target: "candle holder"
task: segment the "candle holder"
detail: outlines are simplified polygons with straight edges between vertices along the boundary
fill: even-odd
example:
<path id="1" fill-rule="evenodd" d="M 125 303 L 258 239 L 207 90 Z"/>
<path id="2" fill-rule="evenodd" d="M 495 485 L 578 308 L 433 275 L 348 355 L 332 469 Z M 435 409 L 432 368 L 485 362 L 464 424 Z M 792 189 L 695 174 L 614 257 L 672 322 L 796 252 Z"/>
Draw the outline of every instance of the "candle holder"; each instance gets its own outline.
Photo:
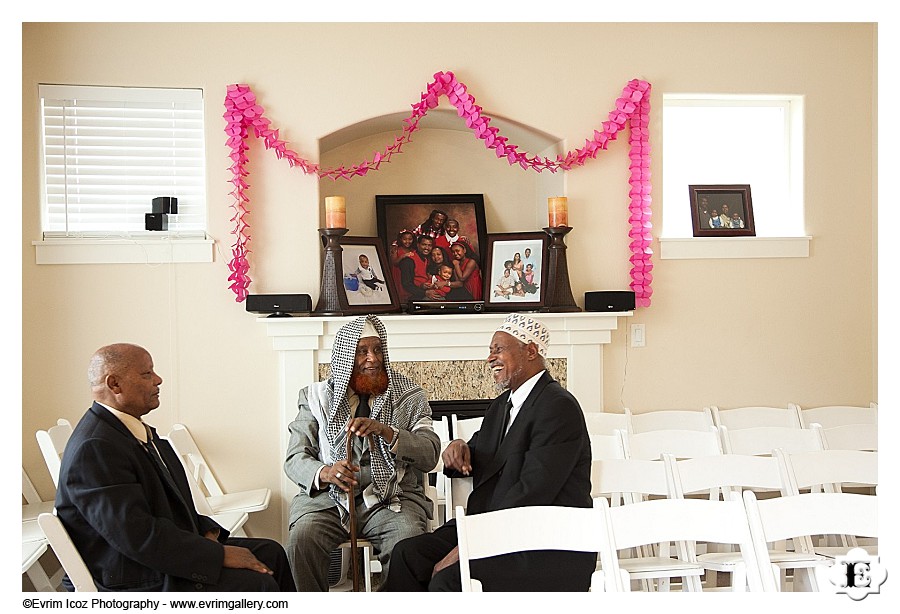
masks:
<path id="1" fill-rule="evenodd" d="M 550 244 L 548 248 L 549 259 L 547 281 L 547 291 L 545 305 L 542 311 L 549 312 L 579 312 L 583 310 L 575 304 L 571 289 L 567 265 L 566 248 L 564 238 L 573 228 L 568 226 L 560 226 L 558 227 L 546 227 L 541 229 L 550 236 Z"/>
<path id="2" fill-rule="evenodd" d="M 314 315 L 333 316 L 347 315 L 343 310 L 339 297 L 338 284 L 342 283 L 342 249 L 340 240 L 342 236 L 349 232 L 349 228 L 319 228 L 318 231 L 322 238 L 324 246 L 324 258 L 319 297 L 314 311 Z"/>

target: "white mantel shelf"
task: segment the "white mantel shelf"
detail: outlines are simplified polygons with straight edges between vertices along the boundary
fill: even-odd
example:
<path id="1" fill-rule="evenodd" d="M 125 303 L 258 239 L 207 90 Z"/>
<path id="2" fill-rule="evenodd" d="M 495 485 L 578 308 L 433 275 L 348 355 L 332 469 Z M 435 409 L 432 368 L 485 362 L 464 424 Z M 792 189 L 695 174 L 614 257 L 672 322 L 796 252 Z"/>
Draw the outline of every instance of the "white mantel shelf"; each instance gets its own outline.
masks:
<path id="1" fill-rule="evenodd" d="M 396 362 L 485 360 L 493 333 L 508 314 L 504 313 L 482 313 L 478 314 L 419 315 L 386 314 L 378 316 L 387 328 L 390 361 Z M 299 316 L 288 318 L 257 317 L 257 322 L 265 325 L 266 334 L 272 339 L 273 348 L 278 354 L 280 423 L 284 426 L 280 443 L 281 459 L 285 455 L 287 447 L 287 426 L 297 415 L 297 399 L 299 390 L 319 380 L 318 365 L 330 363 L 334 337 L 339 328 L 357 316 L 335 317 Z M 531 315 L 550 329 L 549 358 L 566 358 L 567 388 L 578 400 L 585 412 L 603 411 L 603 346 L 610 343 L 612 331 L 618 328 L 619 318 L 630 317 L 634 312 L 616 312 L 536 313 Z M 283 474 L 283 539 L 287 539 L 287 515 L 290 501 L 298 489 Z"/>

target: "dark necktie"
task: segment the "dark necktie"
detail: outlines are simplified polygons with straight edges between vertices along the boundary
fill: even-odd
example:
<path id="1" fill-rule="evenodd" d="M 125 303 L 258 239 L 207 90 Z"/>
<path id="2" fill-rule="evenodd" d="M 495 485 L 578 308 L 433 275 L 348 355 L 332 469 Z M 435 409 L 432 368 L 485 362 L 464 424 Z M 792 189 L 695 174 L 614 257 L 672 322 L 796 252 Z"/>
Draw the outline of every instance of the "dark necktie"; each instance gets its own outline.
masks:
<path id="1" fill-rule="evenodd" d="M 359 395 L 359 404 L 356 411 L 355 417 L 364 417 L 368 418 L 370 415 L 371 409 L 368 402 L 369 395 Z"/>
<path id="2" fill-rule="evenodd" d="M 501 444 L 505 437 L 508 427 L 510 418 L 511 410 L 513 406 L 512 401 L 508 400 L 504 410 L 503 418 L 500 433 L 500 440 Z"/>
<path id="3" fill-rule="evenodd" d="M 172 480 L 172 475 L 168 467 L 160 455 L 153 441 L 153 434 L 149 427 L 145 423 L 145 427 L 147 434 L 147 441 L 144 445 L 149 454 L 152 459 L 162 471 L 164 476 L 168 479 Z"/>

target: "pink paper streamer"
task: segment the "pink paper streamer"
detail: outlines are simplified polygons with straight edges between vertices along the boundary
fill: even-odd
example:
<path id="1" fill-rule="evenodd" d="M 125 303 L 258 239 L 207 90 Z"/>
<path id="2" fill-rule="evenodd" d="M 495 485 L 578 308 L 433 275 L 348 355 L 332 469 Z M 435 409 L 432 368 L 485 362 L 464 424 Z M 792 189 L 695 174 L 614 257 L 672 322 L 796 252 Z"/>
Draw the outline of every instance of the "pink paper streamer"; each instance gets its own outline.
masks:
<path id="1" fill-rule="evenodd" d="M 277 159 L 286 159 L 291 167 L 297 166 L 306 174 L 346 180 L 379 170 L 381 164 L 390 162 L 393 155 L 402 153 L 402 146 L 409 142 L 421 118 L 438 105 L 440 96 L 446 96 L 466 125 L 497 157 L 526 170 L 555 172 L 581 166 L 607 148 L 626 124 L 630 125 L 629 233 L 631 256 L 631 287 L 636 296 L 636 307 L 650 306 L 652 278 L 650 148 L 648 132 L 650 83 L 637 79 L 629 81 L 599 130 L 595 130 L 583 147 L 552 159 L 530 155 L 501 135 L 499 129 L 490 125 L 491 118 L 484 115 L 465 85 L 457 80 L 452 72 L 437 72 L 403 123 L 402 133 L 369 160 L 347 167 L 323 169 L 289 149 L 267 117 L 247 84 L 228 85 L 225 99 L 226 143 L 231 151 L 231 189 L 235 241 L 229 266 L 231 273 L 228 279 L 239 303 L 246 298 L 251 280 L 248 274 L 250 232 L 247 220 L 249 202 L 246 163 L 247 141 L 251 128 L 255 137 L 263 139 L 266 149 L 274 150 Z"/>

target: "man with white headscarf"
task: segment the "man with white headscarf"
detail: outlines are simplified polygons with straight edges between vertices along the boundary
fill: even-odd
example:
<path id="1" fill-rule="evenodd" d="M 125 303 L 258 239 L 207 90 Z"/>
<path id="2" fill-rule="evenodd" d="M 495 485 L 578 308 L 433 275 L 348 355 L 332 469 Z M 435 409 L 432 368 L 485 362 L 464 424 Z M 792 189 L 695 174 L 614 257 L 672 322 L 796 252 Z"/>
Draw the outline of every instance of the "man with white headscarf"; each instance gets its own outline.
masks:
<path id="1" fill-rule="evenodd" d="M 467 502 L 467 515 L 524 506 L 592 507 L 590 478 L 591 458 L 590 439 L 578 401 L 547 374 L 545 361 L 550 333 L 543 324 L 523 314 L 511 314 L 492 336 L 487 362 L 498 388 L 508 390 L 495 399 L 488 408 L 479 431 L 468 441 L 452 440 L 442 455 L 446 473 L 451 477 L 472 476 L 474 488 Z M 588 552 L 534 551 L 470 561 L 471 577 L 481 580 L 485 591 L 587 591 L 597 556 Z M 432 532 L 405 540 L 396 545 L 384 591 L 459 591 L 461 587 L 455 520 Z M 550 527 L 534 527 L 534 530 L 554 530 Z"/>
<path id="2" fill-rule="evenodd" d="M 349 505 L 356 505 L 358 537 L 370 540 L 385 573 L 388 569 L 393 548 L 398 541 L 425 532 L 427 520 L 432 517 L 432 504 L 424 492 L 424 473 L 436 467 L 441 439 L 433 432 L 430 407 L 423 389 L 390 367 L 385 326 L 376 316 L 368 315 L 349 322 L 336 333 L 332 351 L 331 374 L 326 381 L 315 383 L 299 391 L 299 415 L 289 426 L 290 437 L 284 471 L 301 488 L 291 504 L 287 550 L 298 591 L 328 591 L 327 575 L 331 552 L 349 537 Z M 346 459 L 346 437 L 353 437 L 353 459 Z M 351 484 L 356 495 L 354 503 L 347 500 Z"/>

